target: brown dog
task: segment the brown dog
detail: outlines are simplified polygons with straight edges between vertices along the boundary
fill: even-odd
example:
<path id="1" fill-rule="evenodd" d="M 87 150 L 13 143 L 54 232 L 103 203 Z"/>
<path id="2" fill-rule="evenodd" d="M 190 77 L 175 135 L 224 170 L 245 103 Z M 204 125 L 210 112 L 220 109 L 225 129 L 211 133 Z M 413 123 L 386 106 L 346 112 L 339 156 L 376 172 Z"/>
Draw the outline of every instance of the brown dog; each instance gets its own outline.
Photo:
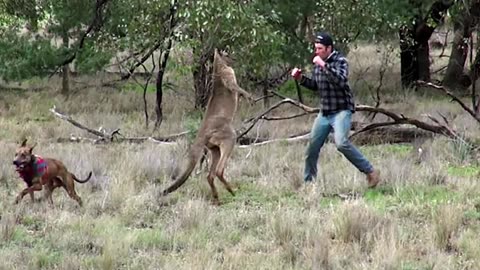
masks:
<path id="1" fill-rule="evenodd" d="M 53 204 L 52 195 L 53 190 L 58 187 L 64 187 L 69 196 L 75 200 L 82 206 L 82 200 L 76 193 L 74 187 L 74 181 L 81 183 L 85 183 L 90 179 L 92 172 L 89 173 L 88 177 L 84 180 L 80 180 L 73 174 L 69 172 L 61 161 L 49 158 L 42 158 L 32 153 L 34 146 L 30 147 L 26 145 L 27 140 L 25 139 L 16 151 L 15 158 L 13 163 L 16 167 L 16 170 L 28 186 L 20 192 L 15 201 L 16 204 L 21 201 L 24 196 L 28 193 L 34 203 L 34 191 L 40 191 L 44 185 L 46 187 L 46 191 L 45 195 L 51 205 Z"/>
<path id="2" fill-rule="evenodd" d="M 237 85 L 235 74 L 233 69 L 227 65 L 226 61 L 215 48 L 213 67 L 213 89 L 212 94 L 208 102 L 205 115 L 194 142 L 189 150 L 188 163 L 187 167 L 171 186 L 163 191 L 163 195 L 171 193 L 184 184 L 192 172 L 205 147 L 209 149 L 212 158 L 209 173 L 207 179 L 212 192 L 214 203 L 218 205 L 218 193 L 214 184 L 214 179 L 216 175 L 231 194 L 234 195 L 233 190 L 224 177 L 224 172 L 226 163 L 232 152 L 236 141 L 236 135 L 233 124 L 234 117 L 237 107 L 239 94 L 251 100 L 253 99 L 250 94 Z"/>

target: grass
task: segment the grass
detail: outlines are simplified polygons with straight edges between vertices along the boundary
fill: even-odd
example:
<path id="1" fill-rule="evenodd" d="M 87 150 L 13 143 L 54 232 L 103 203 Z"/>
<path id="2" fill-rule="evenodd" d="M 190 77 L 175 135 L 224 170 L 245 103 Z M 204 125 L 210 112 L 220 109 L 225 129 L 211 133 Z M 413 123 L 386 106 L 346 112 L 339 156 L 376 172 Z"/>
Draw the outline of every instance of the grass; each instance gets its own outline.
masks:
<path id="1" fill-rule="evenodd" d="M 288 143 L 284 142 L 252 148 L 236 148 L 226 169 L 226 176 L 235 188 L 236 195 L 232 196 L 216 181 L 222 206 L 212 206 L 209 186 L 206 182 L 206 166 L 196 169 L 188 181 L 176 192 L 165 198 L 159 198 L 160 191 L 170 183 L 170 177 L 177 165 L 183 164 L 186 149 L 194 136 L 183 138 L 176 144 L 160 144 L 148 141 L 140 144 L 118 143 L 101 144 L 57 142 L 72 135 L 93 138 L 89 134 L 53 116 L 49 111 L 53 105 L 86 126 L 109 131 L 119 128 L 122 134 L 130 136 L 160 136 L 198 129 L 202 113 L 193 109 L 193 96 L 187 80 L 176 82 L 178 88 L 164 93 L 164 121 L 158 131 L 145 130 L 141 90 L 132 82 L 122 91 L 93 87 L 77 91 L 66 100 L 56 94 L 61 81 L 51 79 L 48 83 L 40 80 L 28 83 L 49 86 L 43 91 L 14 93 L 6 92 L 3 98 L 9 106 L 0 107 L 0 269 L 405 269 L 480 269 L 480 255 L 478 251 L 480 226 L 480 184 L 477 178 L 479 170 L 474 151 L 458 142 L 438 137 L 422 146 L 430 153 L 419 163 L 416 157 L 416 146 L 409 144 L 363 146 L 358 147 L 380 171 L 385 183 L 375 190 L 367 190 L 365 176 L 359 172 L 329 143 L 322 149 L 317 182 L 307 187 L 301 185 L 305 142 Z M 17 176 L 11 164 L 16 145 L 23 137 L 38 143 L 34 153 L 61 159 L 71 171 L 81 178 L 93 170 L 91 182 L 75 185 L 85 207 L 80 208 L 61 189 L 53 193 L 54 208 L 41 199 L 32 204 L 27 196 L 18 206 L 11 203 L 24 185 Z M 413 92 L 403 93 L 392 92 L 384 95 L 384 106 L 413 117 L 441 110 L 444 115 L 457 115 L 454 120 L 464 124 L 467 134 L 477 134 L 475 123 L 456 106 L 444 102 L 445 98 Z M 361 103 L 372 104 L 369 85 L 375 89 L 378 78 L 374 67 L 378 67 L 375 48 L 366 46 L 352 50 L 352 84 Z M 252 136 L 282 138 L 310 129 L 315 114 L 292 120 L 262 122 L 251 131 Z M 260 104 L 250 107 L 241 101 L 235 125 L 263 110 Z M 398 88 L 398 63 L 392 63 L 384 83 L 384 90 Z M 296 97 L 296 86 L 290 82 L 279 91 Z M 150 85 L 147 92 L 148 108 L 152 115 L 154 94 Z M 294 107 L 284 107 L 276 116 L 299 113 Z M 305 95 L 309 102 L 317 102 L 313 95 Z M 364 120 L 364 115 L 357 113 L 354 120 Z M 95 84 L 95 78 L 82 78 Z M 372 66 L 367 73 L 363 72 L 365 66 Z M 339 195 L 355 194 L 341 199 Z"/>
<path id="2" fill-rule="evenodd" d="M 459 166 L 451 165 L 447 167 L 447 173 L 453 176 L 468 177 L 475 177 L 479 176 L 480 172 L 480 167 L 477 165 L 471 165 Z"/>

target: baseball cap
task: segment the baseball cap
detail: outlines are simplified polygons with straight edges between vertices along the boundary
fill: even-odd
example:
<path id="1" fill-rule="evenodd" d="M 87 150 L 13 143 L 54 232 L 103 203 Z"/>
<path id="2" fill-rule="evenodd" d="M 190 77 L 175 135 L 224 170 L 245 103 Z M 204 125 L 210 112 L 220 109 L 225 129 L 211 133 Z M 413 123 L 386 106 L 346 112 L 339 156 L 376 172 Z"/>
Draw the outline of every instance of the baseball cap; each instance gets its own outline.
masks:
<path id="1" fill-rule="evenodd" d="M 331 36 L 327 33 L 323 32 L 320 32 L 315 35 L 315 43 L 319 43 L 324 45 L 327 46 L 333 46 L 333 40 Z"/>

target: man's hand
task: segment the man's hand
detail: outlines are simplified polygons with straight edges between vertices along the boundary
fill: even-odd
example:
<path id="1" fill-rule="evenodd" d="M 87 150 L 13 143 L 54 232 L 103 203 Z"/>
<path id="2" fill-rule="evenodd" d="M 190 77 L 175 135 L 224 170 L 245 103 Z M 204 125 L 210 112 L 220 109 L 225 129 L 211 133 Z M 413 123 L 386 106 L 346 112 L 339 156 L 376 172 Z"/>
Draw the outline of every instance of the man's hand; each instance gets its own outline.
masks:
<path id="1" fill-rule="evenodd" d="M 325 66 L 325 63 L 323 59 L 319 56 L 316 56 L 314 57 L 312 62 L 316 65 L 318 65 L 322 68 L 326 67 Z"/>
<path id="2" fill-rule="evenodd" d="M 291 74 L 292 77 L 296 80 L 300 80 L 302 77 L 302 70 L 298 68 L 294 67 L 296 68 L 292 69 Z"/>

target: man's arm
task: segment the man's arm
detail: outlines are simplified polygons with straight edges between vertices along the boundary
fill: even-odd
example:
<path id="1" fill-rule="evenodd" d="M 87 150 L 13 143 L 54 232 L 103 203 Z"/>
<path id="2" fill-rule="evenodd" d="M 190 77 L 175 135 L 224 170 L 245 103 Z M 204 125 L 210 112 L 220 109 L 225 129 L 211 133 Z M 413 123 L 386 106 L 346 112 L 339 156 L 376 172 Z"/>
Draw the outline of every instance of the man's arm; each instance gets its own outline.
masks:
<path id="1" fill-rule="evenodd" d="M 342 88 L 347 84 L 348 80 L 348 63 L 346 59 L 342 57 L 335 63 L 327 63 L 324 70 L 325 70 L 329 80 L 335 84 Z"/>
<path id="2" fill-rule="evenodd" d="M 300 85 L 301 85 L 310 90 L 314 91 L 318 91 L 318 89 L 316 81 L 303 75 L 299 81 Z"/>
<path id="3" fill-rule="evenodd" d="M 301 85 L 313 91 L 318 91 L 317 85 L 316 81 L 307 77 L 303 75 L 302 74 L 302 70 L 298 68 L 294 67 L 291 72 L 291 76 Z M 312 72 L 312 77 L 314 77 L 314 72 Z"/>

